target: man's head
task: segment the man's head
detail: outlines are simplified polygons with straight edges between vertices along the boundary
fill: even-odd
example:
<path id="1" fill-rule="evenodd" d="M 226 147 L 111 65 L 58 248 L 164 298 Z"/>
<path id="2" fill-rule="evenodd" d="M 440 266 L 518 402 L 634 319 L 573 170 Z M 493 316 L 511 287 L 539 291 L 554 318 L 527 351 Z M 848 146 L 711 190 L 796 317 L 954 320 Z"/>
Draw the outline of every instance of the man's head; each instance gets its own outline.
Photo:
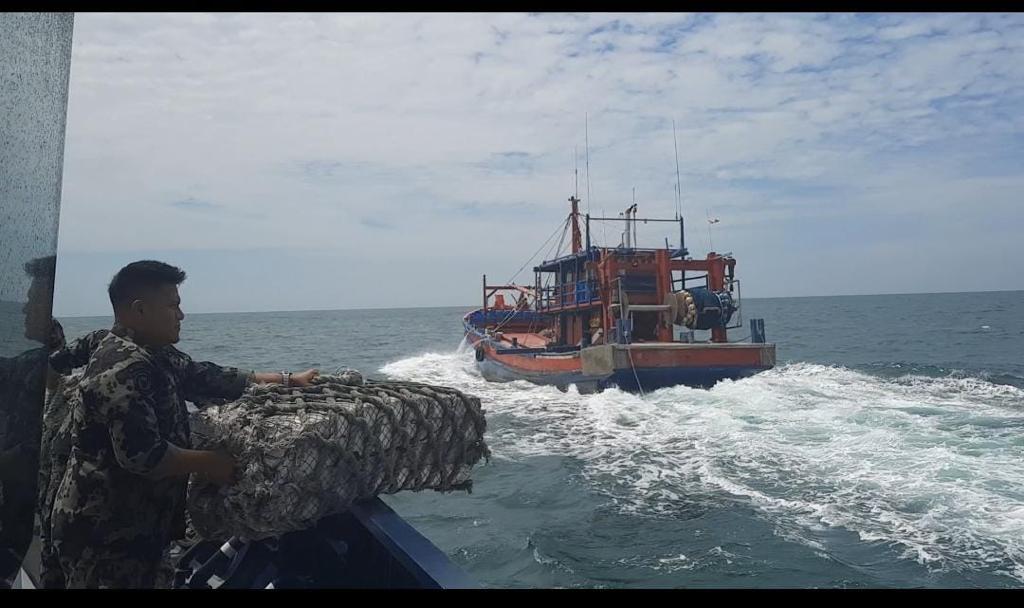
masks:
<path id="1" fill-rule="evenodd" d="M 55 256 L 46 256 L 31 260 L 24 265 L 25 271 L 32 280 L 27 296 L 27 301 L 23 309 L 25 316 L 25 337 L 31 340 L 46 343 L 49 338 L 52 323 L 51 310 L 56 261 Z"/>
<path id="2" fill-rule="evenodd" d="M 110 283 L 108 290 L 116 321 L 135 332 L 136 339 L 142 344 L 152 346 L 162 346 L 179 342 L 180 324 L 185 315 L 181 311 L 178 287 L 186 278 L 185 272 L 178 268 L 158 261 L 145 260 L 131 263 L 119 270 Z"/>

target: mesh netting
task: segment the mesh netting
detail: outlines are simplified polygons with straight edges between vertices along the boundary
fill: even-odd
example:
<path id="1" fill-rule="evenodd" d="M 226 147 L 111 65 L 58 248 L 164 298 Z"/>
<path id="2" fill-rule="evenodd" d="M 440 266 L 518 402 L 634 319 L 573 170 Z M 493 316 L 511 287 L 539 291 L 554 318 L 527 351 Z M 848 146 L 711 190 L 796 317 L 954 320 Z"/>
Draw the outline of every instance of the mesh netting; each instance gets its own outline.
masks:
<path id="1" fill-rule="evenodd" d="M 237 459 L 239 478 L 233 485 L 219 487 L 193 479 L 188 496 L 189 513 L 195 530 L 205 538 L 239 537 L 258 539 L 307 528 L 326 516 L 342 512 L 356 501 L 405 490 L 470 490 L 472 466 L 490 454 L 484 440 L 486 423 L 479 399 L 450 388 L 407 382 L 364 382 L 358 372 L 351 371 L 336 376 L 320 376 L 311 386 L 286 388 L 280 385 L 254 385 L 237 401 L 208 407 L 192 416 L 193 446 L 197 449 L 225 449 Z"/>

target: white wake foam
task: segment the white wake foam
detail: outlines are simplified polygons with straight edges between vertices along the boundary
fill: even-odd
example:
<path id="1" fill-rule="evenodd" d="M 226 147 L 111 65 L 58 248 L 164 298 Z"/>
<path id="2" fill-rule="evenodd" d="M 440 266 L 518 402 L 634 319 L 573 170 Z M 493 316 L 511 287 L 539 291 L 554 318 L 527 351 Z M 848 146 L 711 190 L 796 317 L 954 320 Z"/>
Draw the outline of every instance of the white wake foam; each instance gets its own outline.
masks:
<path id="1" fill-rule="evenodd" d="M 641 514 L 673 514 L 696 497 L 729 495 L 750 502 L 783 535 L 823 550 L 821 532 L 838 527 L 854 532 L 865 542 L 888 543 L 933 570 L 977 570 L 1001 573 L 1024 581 L 1024 392 L 977 378 L 905 376 L 886 380 L 842 368 L 803 363 L 787 365 L 741 381 L 724 381 L 710 390 L 672 387 L 641 397 L 616 390 L 586 396 L 522 382 L 490 384 L 476 372 L 471 350 L 447 354 L 429 354 L 392 363 L 380 370 L 391 377 L 450 385 L 479 396 L 490 414 L 501 420 L 488 430 L 494 454 L 509 458 L 553 454 L 571 456 L 584 462 L 586 476 L 624 510 Z"/>

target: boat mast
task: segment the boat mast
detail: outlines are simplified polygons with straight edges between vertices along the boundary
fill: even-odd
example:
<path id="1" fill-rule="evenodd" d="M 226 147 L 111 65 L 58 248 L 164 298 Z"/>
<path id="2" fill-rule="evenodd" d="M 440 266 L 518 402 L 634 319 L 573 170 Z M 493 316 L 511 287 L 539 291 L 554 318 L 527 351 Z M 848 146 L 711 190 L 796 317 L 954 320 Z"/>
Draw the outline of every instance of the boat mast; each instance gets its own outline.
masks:
<path id="1" fill-rule="evenodd" d="M 585 139 L 586 161 L 586 182 L 588 199 L 587 214 L 590 215 L 591 197 L 589 159 L 589 137 L 588 114 L 585 112 Z"/>
<path id="2" fill-rule="evenodd" d="M 575 254 L 582 250 L 582 241 L 579 223 L 579 211 L 578 204 L 580 199 L 578 197 L 578 149 L 574 147 L 574 165 L 575 187 L 574 195 L 569 198 L 571 205 L 571 214 L 570 214 L 572 234 L 572 253 Z"/>
<path id="3" fill-rule="evenodd" d="M 579 224 L 579 211 L 578 206 L 579 200 L 577 196 L 573 196 L 569 198 L 571 205 L 571 214 L 570 214 L 572 233 L 572 253 L 575 254 L 582 250 L 582 239 Z"/>
<path id="4" fill-rule="evenodd" d="M 681 181 L 679 167 L 678 148 L 677 144 L 675 120 L 673 118 L 673 138 L 675 154 L 675 161 L 677 178 L 676 189 L 676 219 L 680 219 L 682 215 L 681 204 Z"/>

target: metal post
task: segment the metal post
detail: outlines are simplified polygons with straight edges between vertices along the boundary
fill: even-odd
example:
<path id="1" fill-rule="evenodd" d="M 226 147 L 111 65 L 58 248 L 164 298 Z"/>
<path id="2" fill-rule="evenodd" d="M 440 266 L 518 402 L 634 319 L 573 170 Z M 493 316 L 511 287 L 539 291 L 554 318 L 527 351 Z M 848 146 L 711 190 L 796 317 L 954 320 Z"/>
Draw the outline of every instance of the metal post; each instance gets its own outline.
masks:
<path id="1" fill-rule="evenodd" d="M 687 251 L 685 247 L 685 239 L 684 220 L 681 214 L 680 217 L 680 241 L 681 259 L 686 260 Z M 685 290 L 686 286 L 686 271 L 684 267 L 681 271 L 681 289 Z"/>
<path id="2" fill-rule="evenodd" d="M 25 13 L 1 12 L 0 17 L 0 183 L 0 305 L 0 356 L 5 364 L 3 377 L 2 418 L 7 418 L 9 412 L 23 412 L 26 425 L 5 425 L 4 450 L 15 441 L 26 447 L 40 444 L 40 415 L 43 410 L 48 350 L 45 346 L 52 337 L 53 299 L 64 165 L 65 140 L 74 19 L 73 13 Z M 25 558 L 25 547 L 15 547 L 6 543 L 0 579 L 9 578 L 15 588 L 38 588 L 38 559 Z M 27 540 L 33 536 L 33 509 L 21 510 L 12 485 L 4 483 L 4 541 L 23 536 Z M 21 487 L 29 500 L 35 496 L 38 462 L 26 462 L 27 456 L 16 463 L 26 480 Z"/>
<path id="3" fill-rule="evenodd" d="M 681 216 L 679 220 L 680 224 L 680 249 L 684 260 L 687 253 L 685 246 L 685 239 L 684 220 Z"/>

